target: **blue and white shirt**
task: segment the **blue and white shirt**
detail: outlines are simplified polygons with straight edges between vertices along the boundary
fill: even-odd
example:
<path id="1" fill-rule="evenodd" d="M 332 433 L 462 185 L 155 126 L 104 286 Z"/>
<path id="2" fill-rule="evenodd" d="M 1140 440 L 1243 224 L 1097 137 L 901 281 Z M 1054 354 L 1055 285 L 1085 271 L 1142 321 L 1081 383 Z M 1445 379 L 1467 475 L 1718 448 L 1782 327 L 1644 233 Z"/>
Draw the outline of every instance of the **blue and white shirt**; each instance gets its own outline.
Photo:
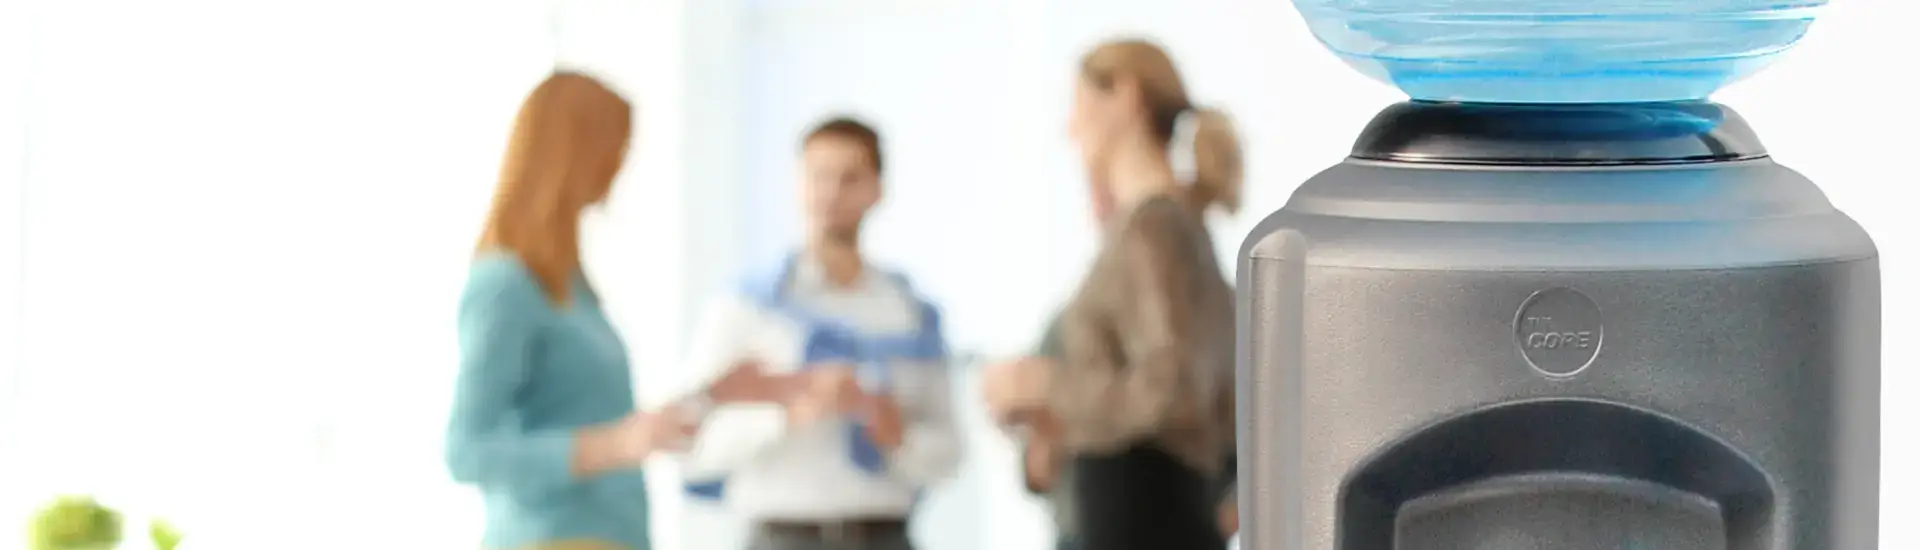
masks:
<path id="1" fill-rule="evenodd" d="M 940 332 L 938 311 L 915 293 L 904 278 L 867 265 L 860 280 L 845 286 L 829 283 L 819 264 L 799 255 L 749 278 L 739 291 L 709 304 L 694 334 L 687 371 L 694 387 L 710 383 L 742 360 L 755 359 L 773 373 L 795 372 L 821 362 L 860 364 L 862 384 L 870 391 L 889 391 L 902 408 L 906 426 L 902 444 L 889 453 L 879 454 L 851 420 L 795 428 L 787 425 L 782 408 L 771 405 L 723 406 L 709 413 L 696 445 L 683 459 L 683 472 L 706 496 L 723 498 L 728 507 L 751 521 L 824 521 L 909 515 L 920 491 L 957 471 L 963 448 L 954 412 L 945 344 Z"/>

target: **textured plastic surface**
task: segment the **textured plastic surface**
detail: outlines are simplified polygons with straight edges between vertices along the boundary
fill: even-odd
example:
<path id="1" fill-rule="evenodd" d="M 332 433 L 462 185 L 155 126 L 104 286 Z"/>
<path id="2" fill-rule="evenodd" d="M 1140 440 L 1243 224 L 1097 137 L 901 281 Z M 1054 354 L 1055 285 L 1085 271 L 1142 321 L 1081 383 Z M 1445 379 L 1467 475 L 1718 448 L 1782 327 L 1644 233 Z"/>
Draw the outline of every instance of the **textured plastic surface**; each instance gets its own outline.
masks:
<path id="1" fill-rule="evenodd" d="M 1400 88 L 1416 99 L 1485 102 L 1550 103 L 1650 102 L 1700 99 L 1766 65 L 1801 38 L 1825 0 L 1293 0 L 1322 44 L 1366 75 Z"/>
<path id="2" fill-rule="evenodd" d="M 1880 282 L 1876 251 L 1869 237 L 1805 178 L 1763 156 L 1744 160 L 1575 166 L 1492 165 L 1348 159 L 1311 179 L 1246 238 L 1238 271 L 1241 538 L 1248 550 L 1854 550 L 1878 548 Z M 1465 156 L 1501 156 L 1470 147 L 1498 142 L 1468 140 L 1448 145 Z"/>

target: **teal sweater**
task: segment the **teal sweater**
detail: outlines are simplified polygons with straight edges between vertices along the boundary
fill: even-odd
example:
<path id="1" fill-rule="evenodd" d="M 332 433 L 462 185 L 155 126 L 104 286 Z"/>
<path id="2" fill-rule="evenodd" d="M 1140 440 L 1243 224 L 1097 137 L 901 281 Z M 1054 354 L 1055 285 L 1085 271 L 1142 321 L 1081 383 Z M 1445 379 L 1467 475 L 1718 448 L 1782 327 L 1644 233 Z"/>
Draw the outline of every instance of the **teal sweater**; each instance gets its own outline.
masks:
<path id="1" fill-rule="evenodd" d="M 534 544 L 581 539 L 617 544 L 629 550 L 650 550 L 647 498 L 643 473 L 633 470 L 577 479 L 571 472 L 574 433 L 577 429 L 618 419 L 634 411 L 631 377 L 625 349 L 584 279 L 576 281 L 570 304 L 556 309 L 529 271 L 514 255 L 488 252 L 473 263 L 460 306 L 458 328 L 461 358 L 446 441 L 446 462 L 455 480 L 481 489 L 486 509 L 485 548 L 508 550 Z"/>

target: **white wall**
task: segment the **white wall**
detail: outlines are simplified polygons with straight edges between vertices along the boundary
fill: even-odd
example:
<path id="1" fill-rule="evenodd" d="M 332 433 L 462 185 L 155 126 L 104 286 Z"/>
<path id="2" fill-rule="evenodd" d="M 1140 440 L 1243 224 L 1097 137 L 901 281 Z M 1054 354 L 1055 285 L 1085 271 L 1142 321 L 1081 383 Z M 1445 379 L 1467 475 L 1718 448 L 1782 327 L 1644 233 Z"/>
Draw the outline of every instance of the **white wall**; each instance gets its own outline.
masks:
<path id="1" fill-rule="evenodd" d="M 23 287 L 21 282 L 23 253 L 24 179 L 26 151 L 25 107 L 26 77 L 24 69 L 26 64 L 24 8 L 16 3 L 0 3 L 0 487 L 12 487 L 16 484 L 9 457 L 15 454 L 12 442 L 18 438 L 18 380 L 23 357 L 21 340 Z M 12 528 L 0 526 L 0 540 L 18 540 Z M 0 514 L 12 509 L 0 503 Z"/>
<path id="2" fill-rule="evenodd" d="M 437 416 L 444 414 L 443 379 L 451 369 L 449 310 L 514 106 L 550 58 L 545 30 L 519 23 L 539 14 L 502 1 L 464 9 L 469 24 L 417 42 L 417 29 L 441 20 L 454 3 L 337 3 L 335 9 L 263 9 L 252 3 L 206 1 L 177 3 L 73 2 L 35 4 L 31 160 L 27 177 L 24 405 L 34 418 L 22 440 L 29 477 L 8 496 L 39 499 L 52 492 L 91 491 L 137 514 L 165 513 L 206 538 L 235 540 L 312 528 L 314 520 L 342 514 L 333 499 L 386 492 L 395 498 L 366 500 L 369 513 L 463 502 L 434 498 Z"/>
<path id="3" fill-rule="evenodd" d="M 183 524 L 201 548 L 476 547 L 481 516 L 475 495 L 449 483 L 438 458 L 453 363 L 452 311 L 516 106 L 556 59 L 592 70 L 636 98 L 640 108 L 639 145 L 609 207 L 590 223 L 586 255 L 641 369 L 640 384 L 673 360 L 688 293 L 706 291 L 704 273 L 728 269 L 730 217 L 705 215 L 732 201 L 726 185 L 687 183 L 731 179 L 713 153 L 731 139 L 698 126 L 727 96 L 703 97 L 707 72 L 692 68 L 688 52 L 713 38 L 685 30 L 712 10 L 645 0 L 575 0 L 559 5 L 511 0 L 375 0 L 293 4 L 214 0 L 161 3 L 96 0 L 8 4 L 7 52 L 33 52 L 22 64 L 9 55 L 0 112 L 26 119 L 0 118 L 0 273 L 25 280 L 0 279 L 0 299 L 25 295 L 24 303 L 1 302 L 6 410 L 28 410 L 32 422 L 6 421 L 0 496 L 0 535 L 11 541 L 26 511 L 55 493 L 91 492 L 139 517 L 159 512 Z M 24 166 L 18 135 L 32 129 Z M 675 522 L 662 521 L 661 538 L 673 540 Z M 34 83 L 29 98 L 15 92 L 26 79 Z"/>
<path id="4" fill-rule="evenodd" d="M 787 247 L 797 226 L 793 182 L 796 141 L 807 125 L 832 112 L 851 111 L 878 123 L 889 150 L 888 197 L 873 224 L 871 245 L 877 254 L 907 267 L 937 296 L 969 305 L 952 312 L 957 338 L 993 350 L 1030 341 L 1048 306 L 1068 291 L 1092 245 L 1077 158 L 1065 138 L 1065 119 L 1075 66 L 1085 49 L 1120 34 L 1144 34 L 1163 41 L 1179 60 L 1196 100 L 1225 108 L 1240 120 L 1250 163 L 1246 216 L 1220 219 L 1216 227 L 1226 257 L 1252 222 L 1283 202 L 1295 184 L 1323 167 L 1309 159 L 1337 159 L 1345 153 L 1347 128 L 1337 140 L 1292 130 L 1301 122 L 1328 121 L 1355 127 L 1397 95 L 1380 86 L 1308 87 L 1297 74 L 1325 73 L 1352 81 L 1333 57 L 1306 49 L 1314 45 L 1286 3 L 1246 0 L 1079 0 L 882 3 L 839 0 L 773 5 L 756 9 L 752 16 L 747 147 L 748 223 L 747 251 L 752 258 L 773 258 Z"/>
<path id="5" fill-rule="evenodd" d="M 1356 128 L 1380 106 L 1395 100 L 1392 90 L 1374 89 L 1340 97 L 1304 92 L 1288 75 L 1303 65 L 1329 73 L 1344 71 L 1333 58 L 1311 51 L 1312 39 L 1284 31 L 1301 27 L 1285 2 L 1058 0 L 884 3 L 841 0 L 770 5 L 752 12 L 747 146 L 749 234 L 746 248 L 754 258 L 774 257 L 790 246 L 797 219 L 794 184 L 796 141 L 807 125 L 832 112 L 847 110 L 876 122 L 886 143 L 888 198 L 870 228 L 870 250 L 909 271 L 929 293 L 947 304 L 951 336 L 964 346 L 1000 355 L 1018 353 L 1035 341 L 1040 325 L 1073 286 L 1094 246 L 1080 169 L 1064 130 L 1079 55 L 1098 42 L 1118 34 L 1146 33 L 1164 42 L 1177 57 L 1197 100 L 1226 108 L 1242 120 L 1250 159 L 1247 216 L 1216 223 L 1223 260 L 1230 261 L 1247 226 L 1284 201 L 1295 184 L 1344 154 L 1345 142 L 1294 131 L 1288 121 L 1300 118 L 1295 102 L 1332 101 L 1334 107 L 1309 113 Z M 963 474 L 916 523 L 920 542 L 930 549 L 990 548 L 1015 550 L 1049 548 L 1052 529 L 1040 504 L 1021 493 L 1012 447 L 975 413 L 974 455 Z M 1288 50 L 1305 51 L 1306 55 L 1269 54 Z"/>

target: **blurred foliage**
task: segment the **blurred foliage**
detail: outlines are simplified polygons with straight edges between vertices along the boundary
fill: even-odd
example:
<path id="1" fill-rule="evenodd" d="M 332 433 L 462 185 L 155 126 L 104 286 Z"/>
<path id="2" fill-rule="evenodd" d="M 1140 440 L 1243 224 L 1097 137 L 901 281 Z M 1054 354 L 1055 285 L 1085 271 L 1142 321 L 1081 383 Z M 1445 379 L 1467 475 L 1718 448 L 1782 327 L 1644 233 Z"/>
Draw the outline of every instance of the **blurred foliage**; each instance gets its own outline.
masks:
<path id="1" fill-rule="evenodd" d="M 183 538 L 182 534 L 175 528 L 163 520 L 156 519 L 152 521 L 149 527 L 150 536 L 155 550 L 175 550 Z"/>
<path id="2" fill-rule="evenodd" d="M 122 520 L 120 514 L 87 496 L 66 496 L 58 498 L 38 511 L 34 516 L 29 527 L 29 550 L 114 550 L 122 539 Z"/>

